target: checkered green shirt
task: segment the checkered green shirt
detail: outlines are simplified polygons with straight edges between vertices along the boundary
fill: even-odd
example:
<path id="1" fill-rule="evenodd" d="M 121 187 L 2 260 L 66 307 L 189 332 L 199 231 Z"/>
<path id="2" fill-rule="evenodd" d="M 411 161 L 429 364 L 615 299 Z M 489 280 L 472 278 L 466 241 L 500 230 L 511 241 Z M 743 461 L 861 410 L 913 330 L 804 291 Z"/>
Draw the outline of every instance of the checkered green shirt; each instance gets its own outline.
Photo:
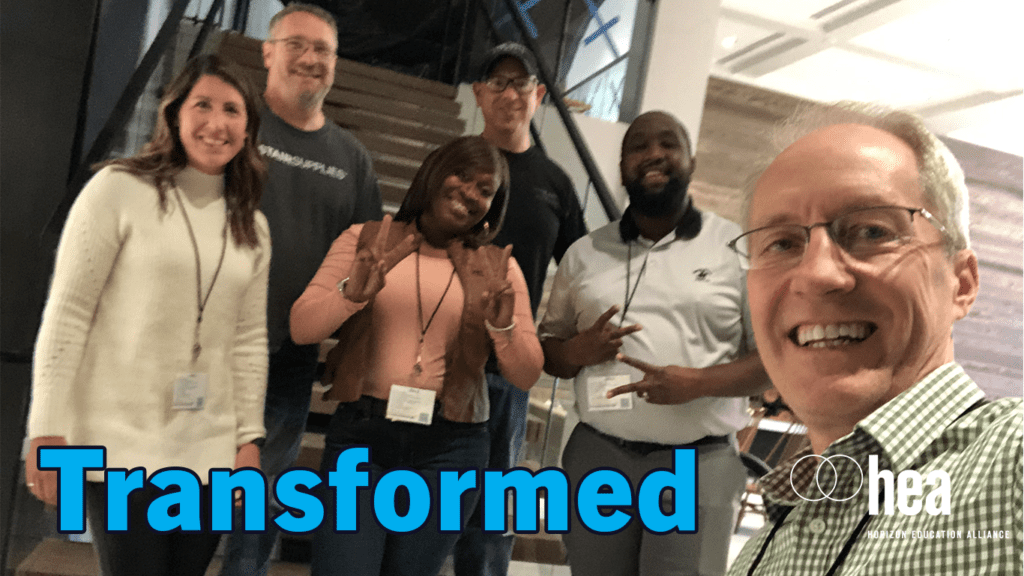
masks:
<path id="1" fill-rule="evenodd" d="M 748 542 L 728 572 L 729 576 L 745 576 L 763 550 L 762 556 L 753 573 L 758 576 L 824 576 L 847 544 L 853 543 L 836 574 L 867 576 L 1022 575 L 1022 490 L 1024 486 L 1022 463 L 1022 401 L 1018 398 L 979 404 L 984 395 L 958 364 L 952 363 L 943 366 L 860 422 L 852 433 L 836 441 L 819 458 L 808 450 L 791 457 L 762 479 L 762 488 L 774 511 L 791 510 L 766 546 L 773 520 Z M 931 515 L 926 507 L 913 516 L 899 510 L 900 471 L 915 470 L 920 474 L 920 495 L 909 501 L 927 504 L 935 486 L 927 482 L 931 471 L 942 470 L 949 474 L 950 515 Z M 881 498 L 877 515 L 869 515 L 869 455 L 878 455 L 877 471 L 892 470 L 892 486 L 894 509 L 889 515 Z M 864 518 L 867 522 L 857 538 L 850 538 Z M 942 499 L 932 494 L 933 510 Z"/>

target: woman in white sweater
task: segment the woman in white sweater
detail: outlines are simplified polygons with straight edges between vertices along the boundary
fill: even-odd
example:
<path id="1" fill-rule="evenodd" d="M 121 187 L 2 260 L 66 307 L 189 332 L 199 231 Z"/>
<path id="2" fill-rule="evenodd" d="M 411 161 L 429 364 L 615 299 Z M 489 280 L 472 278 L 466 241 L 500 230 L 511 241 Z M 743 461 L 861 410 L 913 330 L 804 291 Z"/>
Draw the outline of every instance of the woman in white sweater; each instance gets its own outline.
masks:
<path id="1" fill-rule="evenodd" d="M 265 167 L 257 148 L 257 99 L 248 84 L 214 55 L 194 58 L 165 90 L 153 138 L 137 156 L 107 162 L 82 190 L 67 219 L 57 254 L 54 274 L 35 350 L 31 411 L 27 427 L 31 445 L 26 461 L 26 484 L 40 500 L 57 503 L 57 472 L 37 469 L 39 446 L 94 445 L 106 447 L 106 468 L 145 468 L 147 476 L 167 467 L 189 468 L 203 485 L 202 500 L 207 500 L 210 468 L 258 468 L 267 364 L 265 308 L 270 251 L 267 222 L 258 209 Z M 87 473 L 86 506 L 103 574 L 204 574 L 220 537 L 212 533 L 155 532 L 146 523 L 147 507 L 162 491 L 149 484 L 129 496 L 127 533 L 106 531 L 107 495 L 102 470 Z"/>

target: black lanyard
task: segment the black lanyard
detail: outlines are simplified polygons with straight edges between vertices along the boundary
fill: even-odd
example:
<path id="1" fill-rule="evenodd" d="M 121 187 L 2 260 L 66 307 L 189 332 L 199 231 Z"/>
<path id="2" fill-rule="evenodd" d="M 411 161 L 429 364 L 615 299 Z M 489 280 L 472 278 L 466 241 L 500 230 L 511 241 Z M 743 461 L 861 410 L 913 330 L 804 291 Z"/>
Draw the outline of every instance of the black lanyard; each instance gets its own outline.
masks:
<path id="1" fill-rule="evenodd" d="M 201 277 L 201 263 L 198 244 L 195 234 L 178 189 L 174 188 L 175 194 L 182 212 L 193 248 L 196 266 L 197 308 L 197 316 L 194 334 L 194 342 L 192 350 L 192 364 L 196 362 L 202 350 L 199 340 L 203 314 L 219 274 L 225 257 L 227 241 L 227 220 L 222 231 L 222 248 L 217 266 L 214 272 L 209 289 L 205 297 L 202 296 Z"/>
<path id="2" fill-rule="evenodd" d="M 627 242 L 628 252 L 626 266 L 627 278 L 626 276 L 624 305 L 622 310 L 618 327 L 621 328 L 632 301 L 639 286 L 642 277 L 646 269 L 650 253 L 653 248 L 653 245 L 647 252 L 645 256 L 644 261 L 632 290 L 630 290 L 632 250 L 632 241 Z"/>
<path id="3" fill-rule="evenodd" d="M 415 261 L 416 265 L 416 283 L 419 327 L 420 331 L 418 344 L 416 361 L 413 368 L 414 375 L 418 375 L 422 373 L 422 348 L 425 338 L 426 333 L 434 319 L 452 284 L 455 275 L 455 271 L 454 267 L 442 295 L 426 323 L 424 325 L 423 310 L 420 282 L 420 251 L 417 249 Z"/>
<path id="4" fill-rule="evenodd" d="M 859 538 L 871 518 L 870 512 L 866 512 L 860 521 L 846 541 L 841 551 L 827 572 L 825 576 L 834 576 L 845 561 L 853 546 Z M 758 554 L 752 563 L 747 573 L 747 576 L 753 576 L 755 570 L 764 556 L 769 545 L 789 514 L 795 508 L 787 508 L 782 514 L 766 538 Z M 879 492 L 879 500 L 883 500 L 883 494 L 881 489 Z"/>

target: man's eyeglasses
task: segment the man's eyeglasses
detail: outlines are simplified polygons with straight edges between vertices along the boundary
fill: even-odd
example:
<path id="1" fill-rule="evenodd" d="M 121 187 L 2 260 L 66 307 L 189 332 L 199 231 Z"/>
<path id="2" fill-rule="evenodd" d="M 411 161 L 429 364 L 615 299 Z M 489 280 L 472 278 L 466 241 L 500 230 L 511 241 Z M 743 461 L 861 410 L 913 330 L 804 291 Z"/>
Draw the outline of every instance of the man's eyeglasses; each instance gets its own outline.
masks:
<path id="1" fill-rule="evenodd" d="M 326 60 L 336 56 L 335 50 L 325 42 L 314 41 L 298 36 L 288 38 L 268 40 L 269 43 L 283 43 L 286 50 L 291 56 L 296 57 L 303 55 L 311 47 L 317 59 Z"/>
<path id="2" fill-rule="evenodd" d="M 494 76 L 487 79 L 484 83 L 492 92 L 500 93 L 505 91 L 510 84 L 515 91 L 521 94 L 526 94 L 532 91 L 538 84 L 538 78 L 532 76 L 511 78 L 498 76 Z"/>
<path id="3" fill-rule="evenodd" d="M 746 259 L 751 269 L 791 268 L 797 266 L 802 259 L 810 239 L 811 229 L 818 227 L 825 228 L 830 239 L 851 257 L 864 260 L 876 255 L 894 251 L 914 237 L 913 222 L 915 214 L 920 214 L 945 235 L 947 230 L 937 219 L 924 208 L 910 208 L 894 206 L 884 206 L 856 209 L 845 213 L 830 222 L 823 222 L 810 225 L 788 224 L 768 226 L 749 231 L 728 243 L 729 247 Z"/>

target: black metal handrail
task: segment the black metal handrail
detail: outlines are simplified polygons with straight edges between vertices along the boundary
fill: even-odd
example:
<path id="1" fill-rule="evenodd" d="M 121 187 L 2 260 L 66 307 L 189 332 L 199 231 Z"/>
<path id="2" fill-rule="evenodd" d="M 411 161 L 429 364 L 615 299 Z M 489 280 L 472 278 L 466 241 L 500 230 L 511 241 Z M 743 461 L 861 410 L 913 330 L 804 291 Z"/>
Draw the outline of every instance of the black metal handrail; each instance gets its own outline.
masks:
<path id="1" fill-rule="evenodd" d="M 117 138 L 124 130 L 139 100 L 163 56 L 175 41 L 184 14 L 191 0 L 176 0 L 153 41 L 126 85 L 109 116 L 84 157 L 76 164 L 69 177 L 65 195 L 52 214 L 43 231 L 43 236 L 59 233 L 74 201 L 91 174 L 91 166 L 105 158 L 110 152 Z M 190 52 L 190 58 L 199 52 L 208 37 L 216 15 L 222 9 L 224 0 L 214 0 Z"/>

